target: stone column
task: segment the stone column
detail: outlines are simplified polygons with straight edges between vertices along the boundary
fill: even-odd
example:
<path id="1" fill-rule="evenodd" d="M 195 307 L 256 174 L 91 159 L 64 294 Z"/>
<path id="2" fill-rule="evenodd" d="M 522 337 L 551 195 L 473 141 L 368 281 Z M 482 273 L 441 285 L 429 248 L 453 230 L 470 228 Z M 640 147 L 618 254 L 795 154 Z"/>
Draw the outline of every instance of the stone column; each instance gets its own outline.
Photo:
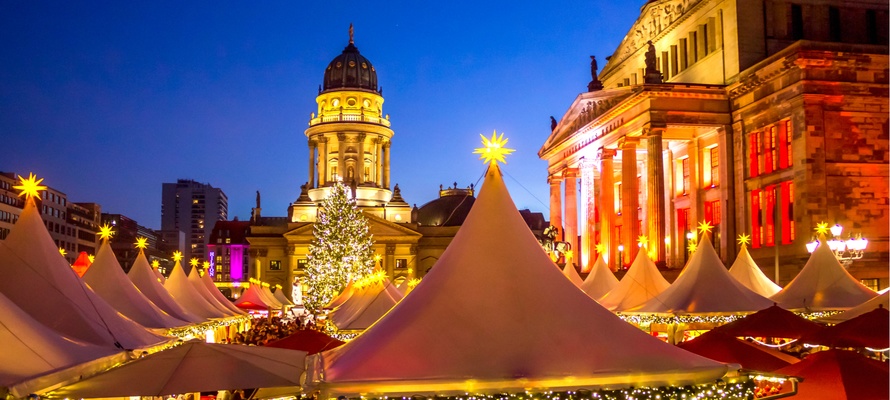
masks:
<path id="1" fill-rule="evenodd" d="M 390 155 L 391 143 L 388 142 L 384 144 L 385 159 L 384 160 L 384 174 L 383 187 L 387 189 L 391 188 L 390 187 Z"/>
<path id="2" fill-rule="evenodd" d="M 581 262 L 582 272 L 588 272 L 595 261 L 594 252 L 596 244 L 595 227 L 596 229 L 596 196 L 594 192 L 594 176 L 595 170 L 593 162 L 589 160 L 585 160 L 581 165 L 581 186 L 580 190 L 584 213 L 582 216 L 581 239 L 580 248 L 581 254 L 577 257 Z"/>
<path id="3" fill-rule="evenodd" d="M 345 181 L 346 173 L 345 152 L 346 154 L 346 134 L 342 133 L 337 134 L 338 141 L 337 145 L 338 157 L 337 174 L 343 184 L 348 186 L 350 183 Z"/>
<path id="4" fill-rule="evenodd" d="M 383 180 L 382 175 L 383 171 L 382 164 L 383 155 L 382 145 L 384 140 L 382 136 L 378 136 L 376 140 L 376 147 L 375 168 L 375 172 L 376 178 L 375 182 L 377 187 L 382 187 Z"/>
<path id="5" fill-rule="evenodd" d="M 320 146 L 318 153 L 319 162 L 318 175 L 318 187 L 325 186 L 328 180 L 328 167 L 327 162 L 328 158 L 327 147 L 328 139 L 324 137 L 320 137 L 318 141 Z"/>
<path id="6" fill-rule="evenodd" d="M 563 237 L 562 214 L 562 203 L 561 186 L 562 178 L 554 175 L 551 175 L 548 180 L 550 185 L 550 224 L 558 229 L 558 235 L 553 239 L 556 241 L 561 241 Z"/>
<path id="7" fill-rule="evenodd" d="M 620 144 L 622 155 L 622 202 L 621 206 L 622 214 L 622 236 L 621 241 L 624 246 L 624 253 L 623 263 L 626 265 L 632 263 L 638 252 L 637 239 L 640 235 L 640 231 L 638 214 L 639 202 L 639 194 L 637 170 L 636 150 L 638 139 L 625 137 Z"/>
<path id="8" fill-rule="evenodd" d="M 384 261 L 385 261 L 384 268 L 388 277 L 393 280 L 394 276 L 395 256 L 396 245 L 394 244 L 387 244 L 386 247 Z"/>
<path id="9" fill-rule="evenodd" d="M 658 261 L 666 262 L 666 258 L 664 241 L 665 235 L 665 205 L 664 201 L 665 179 L 662 138 L 663 128 L 653 128 L 648 131 L 647 142 L 647 228 L 648 244 L 650 252 L 654 250 Z"/>
<path id="10" fill-rule="evenodd" d="M 578 227 L 577 196 L 577 169 L 568 169 L 564 172 L 565 180 L 565 241 L 570 244 L 573 254 L 573 258 L 581 256 L 578 246 Z M 566 260 L 567 264 L 570 261 Z"/>
<path id="11" fill-rule="evenodd" d="M 359 186 L 364 183 L 364 168 L 365 146 L 365 142 L 366 134 L 363 133 L 358 135 L 358 157 L 356 161 L 356 182 Z"/>
<path id="12" fill-rule="evenodd" d="M 600 234 L 601 242 L 606 248 L 605 260 L 610 269 L 615 270 L 618 263 L 616 260 L 618 256 L 617 248 L 620 238 L 614 238 L 615 217 L 614 186 L 614 171 L 613 158 L 615 154 L 615 149 L 600 148 L 598 156 L 601 164 L 600 195 L 599 203 L 600 215 Z"/>
<path id="13" fill-rule="evenodd" d="M 315 166 L 317 161 L 316 152 L 317 143 L 313 140 L 309 140 L 309 167 L 308 188 L 315 188 Z"/>

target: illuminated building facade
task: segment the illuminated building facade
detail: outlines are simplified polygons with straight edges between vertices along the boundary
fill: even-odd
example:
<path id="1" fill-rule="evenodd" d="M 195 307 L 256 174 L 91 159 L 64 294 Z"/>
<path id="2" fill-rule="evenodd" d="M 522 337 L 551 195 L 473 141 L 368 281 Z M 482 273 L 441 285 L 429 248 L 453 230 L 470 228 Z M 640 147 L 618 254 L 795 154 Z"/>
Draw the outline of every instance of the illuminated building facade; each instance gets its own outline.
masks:
<path id="1" fill-rule="evenodd" d="M 188 260 L 194 257 L 203 259 L 207 259 L 206 246 L 214 224 L 218 221 L 227 219 L 228 204 L 227 197 L 223 191 L 208 184 L 199 183 L 193 180 L 180 179 L 175 183 L 163 183 L 162 190 L 161 231 L 180 231 L 184 233 L 184 245 L 183 253 L 184 259 Z"/>
<path id="2" fill-rule="evenodd" d="M 870 240 L 865 257 L 848 267 L 854 276 L 886 288 L 890 226 L 888 202 L 888 4 L 884 1 L 797 1 L 665 0 L 647 2 L 639 18 L 599 74 L 594 60 L 588 91 L 577 96 L 538 153 L 549 165 L 551 224 L 562 228 L 559 233 L 577 249 L 576 261 L 586 272 L 596 258 L 595 244 L 604 243 L 609 265 L 614 269 L 630 265 L 640 248 L 637 243 L 644 236 L 647 251 L 659 264 L 677 271 L 686 263 L 688 246 L 696 240 L 695 223 L 706 220 L 717 226 L 711 240 L 726 265 L 735 261 L 737 234 L 752 235 L 751 255 L 771 278 L 778 275 L 780 285 L 790 282 L 809 257 L 805 245 L 813 239 L 813 230 L 820 221 L 840 224 Z"/>

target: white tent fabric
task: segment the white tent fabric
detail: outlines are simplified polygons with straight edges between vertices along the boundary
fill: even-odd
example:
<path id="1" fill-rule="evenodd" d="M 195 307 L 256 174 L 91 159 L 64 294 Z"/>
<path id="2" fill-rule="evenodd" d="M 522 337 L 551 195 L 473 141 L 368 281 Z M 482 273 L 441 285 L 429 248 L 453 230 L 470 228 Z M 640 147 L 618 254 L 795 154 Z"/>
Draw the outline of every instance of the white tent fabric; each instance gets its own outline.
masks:
<path id="1" fill-rule="evenodd" d="M 244 311 L 235 306 L 233 302 L 228 299 L 219 289 L 214 283 L 212 279 L 209 275 L 205 273 L 201 278 L 201 282 L 203 283 L 207 290 L 217 301 L 228 309 L 236 314 L 240 315 L 244 315 L 246 313 Z"/>
<path id="2" fill-rule="evenodd" d="M 432 269 L 407 297 L 368 330 L 343 346 L 311 356 L 307 361 L 306 384 L 321 391 L 320 397 L 330 398 L 343 394 L 463 394 L 469 392 L 513 392 L 529 390 L 562 390 L 598 387 L 679 385 L 713 381 L 723 376 L 729 367 L 669 345 L 639 330 L 600 306 L 566 280 L 541 248 L 512 202 L 497 166 L 493 164 L 487 172 L 484 185 L 466 220 L 449 246 Z"/>
<path id="3" fill-rule="evenodd" d="M 273 294 L 274 298 L 277 300 L 285 306 L 294 306 L 294 303 L 289 300 L 284 294 L 282 289 L 277 289 Z"/>
<path id="4" fill-rule="evenodd" d="M 582 283 L 580 287 L 587 295 L 593 299 L 597 299 L 602 297 L 615 288 L 619 282 L 612 271 L 608 267 L 600 255 L 595 262 L 590 272 L 586 278 Z"/>
<path id="5" fill-rule="evenodd" d="M 158 280 L 154 271 L 149 264 L 144 252 L 140 251 L 135 260 L 128 273 L 128 277 L 144 295 L 156 305 L 169 314 L 179 319 L 192 323 L 201 323 L 206 321 L 207 319 L 190 312 L 180 305 L 170 294 L 163 284 Z"/>
<path id="6" fill-rule="evenodd" d="M 681 273 L 669 287 L 642 305 L 628 309 L 627 311 L 643 313 L 669 313 L 724 314 L 755 312 L 772 306 L 773 302 L 749 289 L 730 276 L 726 268 L 715 251 L 708 235 L 702 235 L 698 247 Z"/>
<path id="7" fill-rule="evenodd" d="M 275 298 L 274 294 L 272 294 L 268 286 L 263 285 L 260 289 L 261 295 L 270 303 L 275 305 L 275 308 L 283 308 L 284 304 L 279 301 Z"/>
<path id="8" fill-rule="evenodd" d="M 7 237 L 0 245 L 0 292 L 39 322 L 65 336 L 104 346 L 121 346 L 126 349 L 139 349 L 155 346 L 171 339 L 153 333 L 137 323 L 122 315 L 84 283 L 59 253 L 40 216 L 33 199 L 28 199 L 20 218 Z"/>
<path id="9" fill-rule="evenodd" d="M 199 295 L 209 304 L 224 315 L 228 317 L 229 316 L 241 315 L 240 309 L 238 312 L 231 310 L 212 295 L 203 281 L 197 267 L 192 267 L 187 277 L 188 282 L 193 286 L 195 292 Z M 214 290 L 219 291 L 214 288 Z"/>
<path id="10" fill-rule="evenodd" d="M 76 366 L 68 375 L 75 376 L 83 373 L 92 368 L 109 367 L 112 363 L 124 361 L 127 356 L 125 351 L 111 347 L 104 347 L 66 338 L 36 321 L 6 297 L 0 294 L 0 342 L 2 346 L 0 353 L 0 393 L 4 387 L 17 398 L 24 398 L 34 390 L 57 383 L 55 379 L 65 379 L 57 376 L 47 379 L 38 379 L 36 383 L 26 381 Z"/>
<path id="11" fill-rule="evenodd" d="M 890 309 L 890 292 L 885 292 L 859 305 L 841 313 L 818 319 L 821 322 L 832 324 L 837 324 L 859 316 L 880 307 L 887 309 Z"/>
<path id="12" fill-rule="evenodd" d="M 157 279 L 159 283 L 163 284 L 166 282 L 166 278 L 158 269 L 150 267 L 152 272 L 155 276 Z"/>
<path id="13" fill-rule="evenodd" d="M 247 290 L 243 292 L 235 304 L 238 307 L 246 309 L 280 309 L 281 307 L 268 303 L 266 298 L 261 293 L 261 286 L 258 284 L 250 284 Z"/>
<path id="14" fill-rule="evenodd" d="M 344 289 L 335 297 L 323 308 L 331 310 L 339 306 L 345 302 L 355 293 L 356 289 L 353 281 L 349 281 Z"/>
<path id="15" fill-rule="evenodd" d="M 656 266 L 649 257 L 646 251 L 639 251 L 633 263 L 624 276 L 615 287 L 605 295 L 597 300 L 603 307 L 613 311 L 622 311 L 642 304 L 659 294 L 670 286 Z"/>
<path id="16" fill-rule="evenodd" d="M 329 318 L 339 330 L 365 330 L 396 305 L 404 297 L 388 278 L 381 282 L 374 283 L 359 291 L 339 307 L 329 313 Z"/>
<path id="17" fill-rule="evenodd" d="M 771 298 L 775 302 L 781 307 L 789 310 L 804 309 L 812 311 L 846 309 L 857 306 L 875 297 L 877 293 L 869 289 L 854 278 L 843 267 L 827 246 L 825 236 L 819 238 L 821 244 L 816 248 L 803 268 L 789 284 Z"/>
<path id="18" fill-rule="evenodd" d="M 578 273 L 575 268 L 573 264 L 567 263 L 564 267 L 562 271 L 564 276 L 577 287 L 580 287 L 583 281 Z"/>
<path id="19" fill-rule="evenodd" d="M 100 247 L 92 264 L 86 271 L 82 278 L 91 288 L 124 315 L 145 326 L 151 328 L 167 329 L 187 325 L 188 322 L 175 318 L 158 307 L 141 292 L 126 275 L 116 258 L 108 240 L 104 240 Z"/>
<path id="20" fill-rule="evenodd" d="M 769 297 L 779 292 L 782 288 L 768 278 L 754 261 L 747 249 L 747 245 L 743 244 L 739 254 L 729 270 L 730 275 L 747 288 L 765 297 Z"/>
<path id="21" fill-rule="evenodd" d="M 174 266 L 164 286 L 175 300 L 185 309 L 194 314 L 206 319 L 217 318 L 225 318 L 229 316 L 229 313 L 224 313 L 206 300 L 197 292 L 195 287 L 188 279 L 179 261 L 176 261 Z"/>

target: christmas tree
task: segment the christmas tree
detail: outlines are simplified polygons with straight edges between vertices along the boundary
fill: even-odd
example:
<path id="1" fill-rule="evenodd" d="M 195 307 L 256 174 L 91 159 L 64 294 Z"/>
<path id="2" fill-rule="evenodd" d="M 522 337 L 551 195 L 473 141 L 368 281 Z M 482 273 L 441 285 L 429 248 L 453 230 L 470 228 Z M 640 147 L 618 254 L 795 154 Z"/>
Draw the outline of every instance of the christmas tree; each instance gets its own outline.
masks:
<path id="1" fill-rule="evenodd" d="M 307 289 L 304 293 L 304 305 L 309 312 L 317 315 L 321 309 L 333 299 L 347 284 L 351 280 L 356 280 L 372 272 L 374 263 L 372 247 L 373 243 L 366 219 L 356 205 L 355 200 L 347 195 L 347 188 L 339 182 L 333 186 L 331 193 L 322 201 L 314 227 L 314 237 L 309 249 L 307 272 Z"/>

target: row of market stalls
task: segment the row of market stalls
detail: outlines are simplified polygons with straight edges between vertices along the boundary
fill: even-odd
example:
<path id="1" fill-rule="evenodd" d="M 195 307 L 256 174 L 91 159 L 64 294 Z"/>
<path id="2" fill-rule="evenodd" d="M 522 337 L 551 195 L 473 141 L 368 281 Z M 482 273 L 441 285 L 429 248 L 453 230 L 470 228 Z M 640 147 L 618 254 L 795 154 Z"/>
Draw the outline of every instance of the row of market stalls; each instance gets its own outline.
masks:
<path id="1" fill-rule="evenodd" d="M 286 310 L 295 306 L 295 303 L 286 298 L 282 292 L 280 285 L 274 293 L 271 293 L 270 284 L 262 282 L 258 280 L 251 279 L 248 289 L 242 293 L 234 305 L 245 310 L 249 310 L 266 312 L 280 310 Z"/>

